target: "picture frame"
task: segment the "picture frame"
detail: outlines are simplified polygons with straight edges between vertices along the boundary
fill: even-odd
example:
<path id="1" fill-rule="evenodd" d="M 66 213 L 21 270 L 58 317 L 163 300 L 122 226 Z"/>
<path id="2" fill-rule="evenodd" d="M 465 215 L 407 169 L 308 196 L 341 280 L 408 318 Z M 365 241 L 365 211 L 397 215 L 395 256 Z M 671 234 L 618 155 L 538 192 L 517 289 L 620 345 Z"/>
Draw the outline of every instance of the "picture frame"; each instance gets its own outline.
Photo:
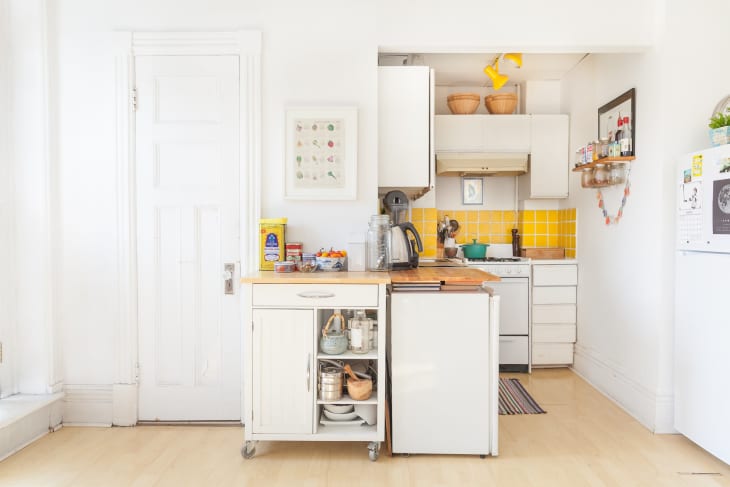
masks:
<path id="1" fill-rule="evenodd" d="M 462 205 L 483 205 L 483 178 L 479 177 L 462 177 Z"/>
<path id="2" fill-rule="evenodd" d="M 314 200 L 355 200 L 357 191 L 357 107 L 291 107 L 286 110 L 286 122 L 285 133 L 286 141 L 284 175 L 285 182 L 284 195 L 285 199 Z"/>
<path id="3" fill-rule="evenodd" d="M 636 138 L 635 134 L 636 128 L 636 95 L 635 88 L 632 88 L 609 102 L 598 108 L 598 138 L 610 138 L 617 128 L 618 116 L 624 117 L 628 116 L 630 121 L 632 146 L 632 155 L 636 153 Z"/>

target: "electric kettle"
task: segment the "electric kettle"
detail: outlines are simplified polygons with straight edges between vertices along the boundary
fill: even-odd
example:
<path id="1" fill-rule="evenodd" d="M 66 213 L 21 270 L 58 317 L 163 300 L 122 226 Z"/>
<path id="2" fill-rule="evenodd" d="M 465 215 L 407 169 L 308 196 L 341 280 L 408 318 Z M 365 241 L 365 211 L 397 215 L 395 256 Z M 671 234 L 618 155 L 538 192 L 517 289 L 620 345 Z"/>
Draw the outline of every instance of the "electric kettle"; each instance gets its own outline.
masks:
<path id="1" fill-rule="evenodd" d="M 405 222 L 392 226 L 391 231 L 391 260 L 393 269 L 408 269 L 418 267 L 418 263 L 419 257 L 418 252 L 423 252 L 423 245 L 419 234 L 411 222 Z M 415 240 L 409 240 L 407 233 L 411 233 Z"/>

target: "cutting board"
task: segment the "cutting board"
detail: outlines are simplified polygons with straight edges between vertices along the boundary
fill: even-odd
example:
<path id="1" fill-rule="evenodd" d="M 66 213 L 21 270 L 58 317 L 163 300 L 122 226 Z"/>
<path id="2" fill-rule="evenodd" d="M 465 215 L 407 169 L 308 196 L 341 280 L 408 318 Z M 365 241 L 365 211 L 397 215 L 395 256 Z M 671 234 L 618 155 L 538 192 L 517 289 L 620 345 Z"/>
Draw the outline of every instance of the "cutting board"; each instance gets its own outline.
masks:
<path id="1" fill-rule="evenodd" d="M 564 248 L 521 248 L 521 257 L 528 257 L 534 259 L 563 259 L 565 255 Z"/>
<path id="2" fill-rule="evenodd" d="M 500 278 L 479 269 L 472 268 L 436 267 L 419 268 L 415 269 L 392 271 L 389 274 L 392 283 L 441 283 L 457 285 L 479 285 L 485 281 L 499 281 Z"/>

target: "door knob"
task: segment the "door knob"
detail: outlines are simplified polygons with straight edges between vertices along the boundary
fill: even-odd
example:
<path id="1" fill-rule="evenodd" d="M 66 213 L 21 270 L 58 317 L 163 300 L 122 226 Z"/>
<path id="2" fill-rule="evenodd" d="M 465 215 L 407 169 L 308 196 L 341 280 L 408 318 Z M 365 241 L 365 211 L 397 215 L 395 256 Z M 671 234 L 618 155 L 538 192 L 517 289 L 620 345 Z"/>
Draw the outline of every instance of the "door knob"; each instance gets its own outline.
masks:
<path id="1" fill-rule="evenodd" d="M 231 295 L 235 294 L 233 283 L 233 279 L 235 272 L 235 263 L 225 263 L 224 266 L 223 276 L 224 282 L 224 294 Z"/>

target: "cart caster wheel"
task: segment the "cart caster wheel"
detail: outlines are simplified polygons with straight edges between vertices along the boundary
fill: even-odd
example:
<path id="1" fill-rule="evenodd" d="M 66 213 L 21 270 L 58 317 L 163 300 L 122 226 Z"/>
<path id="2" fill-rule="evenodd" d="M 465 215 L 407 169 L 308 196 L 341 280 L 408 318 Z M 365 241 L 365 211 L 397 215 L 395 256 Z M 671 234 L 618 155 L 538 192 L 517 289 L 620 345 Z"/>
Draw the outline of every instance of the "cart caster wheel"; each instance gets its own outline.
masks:
<path id="1" fill-rule="evenodd" d="M 252 441 L 246 441 L 244 445 L 241 449 L 241 455 L 242 455 L 244 459 L 250 459 L 254 457 L 256 451 L 254 442 Z"/>
<path id="2" fill-rule="evenodd" d="M 379 442 L 370 442 L 368 446 L 369 453 L 369 457 L 370 461 L 375 461 L 378 459 L 379 455 L 380 446 Z"/>

